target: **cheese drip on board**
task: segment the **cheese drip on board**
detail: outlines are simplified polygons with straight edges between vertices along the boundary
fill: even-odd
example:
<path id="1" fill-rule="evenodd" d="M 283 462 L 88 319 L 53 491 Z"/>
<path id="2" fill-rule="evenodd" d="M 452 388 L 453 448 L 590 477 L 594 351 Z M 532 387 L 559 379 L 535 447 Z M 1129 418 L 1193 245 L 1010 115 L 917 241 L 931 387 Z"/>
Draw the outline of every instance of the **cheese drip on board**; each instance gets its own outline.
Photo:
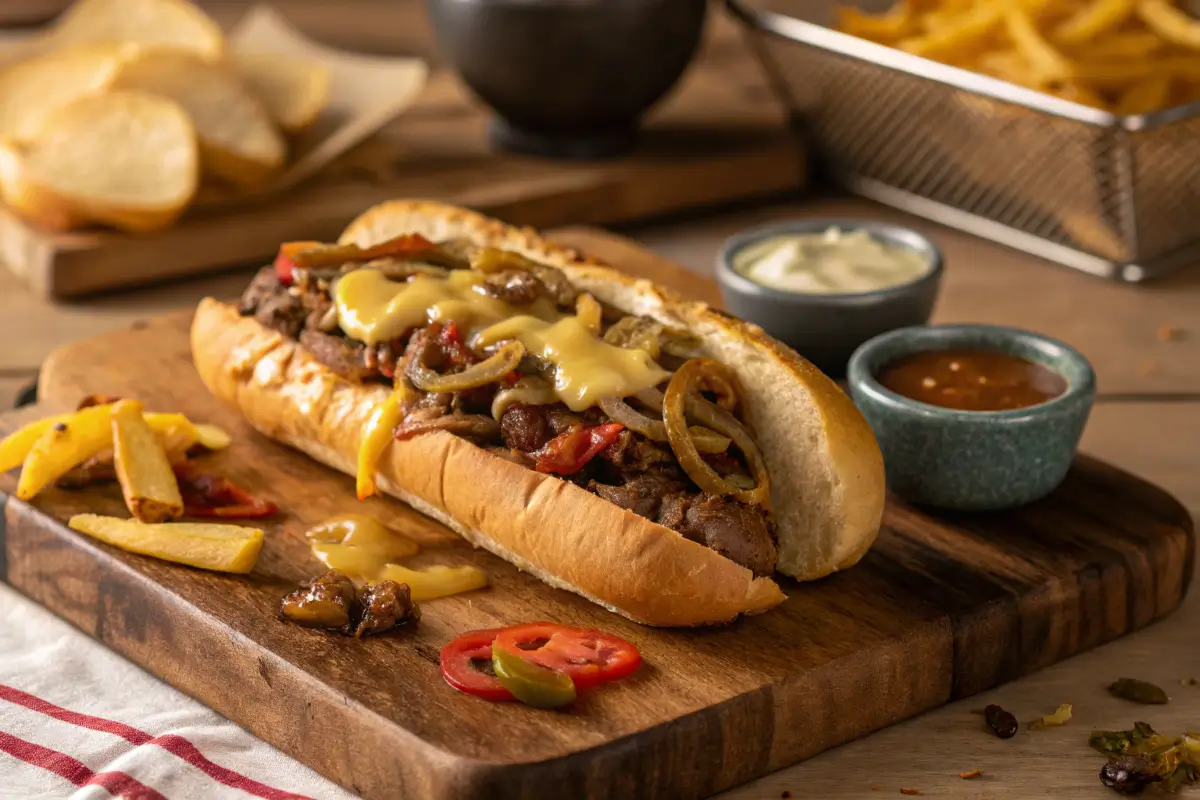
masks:
<path id="1" fill-rule="evenodd" d="M 485 276 L 473 270 L 452 270 L 446 277 L 419 275 L 407 282 L 390 281 L 375 269 L 358 269 L 339 278 L 334 298 L 339 326 L 350 338 L 372 346 L 401 336 L 413 328 L 436 322 L 455 322 L 475 348 L 482 349 L 508 341 L 520 341 L 529 353 L 554 366 L 554 394 L 573 411 L 579 412 L 595 405 L 604 397 L 626 397 L 657 386 L 670 377 L 645 350 L 618 347 L 601 340 L 577 316 L 560 314 L 549 301 L 541 299 L 521 311 L 481 292 Z"/>

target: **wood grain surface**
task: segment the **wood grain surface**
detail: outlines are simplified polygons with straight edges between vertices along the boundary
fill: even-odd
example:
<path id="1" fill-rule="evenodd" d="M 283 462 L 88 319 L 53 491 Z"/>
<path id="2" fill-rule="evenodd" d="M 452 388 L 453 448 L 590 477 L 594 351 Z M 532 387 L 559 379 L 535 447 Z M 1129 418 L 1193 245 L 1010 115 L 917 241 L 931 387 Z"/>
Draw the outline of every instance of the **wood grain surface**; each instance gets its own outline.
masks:
<path id="1" fill-rule="evenodd" d="M 169 228 L 146 235 L 85 231 L 49 236 L 0 208 L 0 260 L 38 296 L 63 298 L 205 273 L 269 256 L 282 240 L 333 239 L 360 210 L 396 196 L 428 197 L 477 208 L 516 223 L 545 227 L 567 223 L 618 223 L 736 199 L 798 192 L 806 182 L 805 150 L 785 126 L 785 116 L 757 63 L 726 20 L 715 15 L 696 60 L 673 92 L 651 113 L 637 149 L 619 158 L 592 162 L 575 162 L 514 156 L 494 151 L 487 138 L 492 114 L 474 100 L 455 75 L 441 68 L 433 73 L 419 101 L 392 124 L 300 186 L 270 199 L 193 212 Z M 358 31 L 376 24 L 425 36 L 425 45 L 415 50 L 432 58 L 423 3 L 397 2 L 393 13 L 380 14 L 382 6 L 347 10 L 329 25 L 352 24 Z M 227 7 L 213 4 L 218 17 L 228 22 Z M 294 23 L 297 10 L 312 6 L 283 6 Z"/>
<path id="2" fill-rule="evenodd" d="M 230 427 L 238 445 L 213 459 L 219 469 L 279 503 L 288 514 L 270 528 L 260 566 L 249 580 L 201 573 L 97 546 L 52 521 L 84 508 L 115 512 L 121 505 L 116 491 L 48 492 L 33 509 L 10 499 L 4 545 L 7 580 L 112 647 L 330 777 L 367 795 L 535 797 L 548 791 L 571 797 L 700 796 L 735 785 L 907 717 L 1039 669 L 1156 620 L 1177 606 L 1193 570 L 1194 544 L 1187 512 L 1163 492 L 1099 462 L 1083 457 L 1061 489 L 1042 503 L 1007 514 L 932 518 L 896 502 L 889 506 L 880 540 L 860 566 L 813 585 L 784 584 L 791 599 L 777 610 L 718 631 L 651 632 L 534 581 L 488 555 L 468 548 L 435 524 L 392 502 L 372 502 L 373 511 L 428 545 L 430 559 L 476 562 L 492 574 L 495 587 L 482 593 L 430 603 L 416 632 L 352 643 L 274 621 L 274 605 L 288 586 L 316 570 L 300 535 L 306 525 L 353 506 L 351 481 L 261 438 L 205 394 L 190 368 L 181 314 L 74 345 L 51 359 L 42 375 L 45 402 L 62 407 L 89 391 L 136 395 L 153 407 L 176 409 Z M 462 630 L 539 617 L 604 627 L 639 643 L 649 664 L 635 679 L 590 697 L 577 711 L 560 715 L 484 704 L 445 688 L 431 663 L 440 644 Z M 589 250 L 684 291 L 698 286 L 694 275 L 639 252 L 608 250 L 613 240 L 594 236 Z M 570 243 L 585 246 L 587 234 L 575 231 Z M 405 758 L 378 759 L 378 752 L 404 752 Z"/>

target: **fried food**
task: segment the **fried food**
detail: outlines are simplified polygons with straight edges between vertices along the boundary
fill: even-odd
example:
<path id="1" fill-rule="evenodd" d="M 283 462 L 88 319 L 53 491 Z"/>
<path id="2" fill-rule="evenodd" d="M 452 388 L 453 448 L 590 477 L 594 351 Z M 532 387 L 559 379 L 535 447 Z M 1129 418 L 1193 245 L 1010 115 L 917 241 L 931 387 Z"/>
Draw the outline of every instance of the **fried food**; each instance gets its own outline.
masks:
<path id="1" fill-rule="evenodd" d="M 137 520 L 148 523 L 160 523 L 181 516 L 184 508 L 180 490 L 165 449 L 155 433 L 143 418 L 141 403 L 131 400 L 122 400 L 113 407 L 111 414 L 114 460 L 117 475 L 127 507 Z"/>
<path id="2" fill-rule="evenodd" d="M 846 33 L 1082 104 L 1124 115 L 1151 113 L 1200 98 L 1200 22 L 1186 12 L 1180 0 L 984 0 L 970 4 L 957 0 L 901 0 L 881 15 L 869 15 L 852 6 L 840 6 L 835 13 L 837 29 Z"/>
<path id="3" fill-rule="evenodd" d="M 209 570 L 234 573 L 248 573 L 253 569 L 262 546 L 264 534 L 261 529 L 224 524 L 180 523 L 147 524 L 142 522 L 92 514 L 80 514 L 69 518 L 68 527 L 111 545 L 130 552 Z"/>

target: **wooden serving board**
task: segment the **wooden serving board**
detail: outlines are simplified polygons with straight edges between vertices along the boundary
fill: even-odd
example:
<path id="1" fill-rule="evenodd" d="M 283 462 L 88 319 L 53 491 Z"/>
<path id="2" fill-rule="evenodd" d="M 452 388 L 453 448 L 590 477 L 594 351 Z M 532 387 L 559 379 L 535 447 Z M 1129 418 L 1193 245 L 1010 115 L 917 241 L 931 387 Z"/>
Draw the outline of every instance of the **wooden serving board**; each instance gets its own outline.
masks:
<path id="1" fill-rule="evenodd" d="M 0 417 L 3 431 L 95 392 L 139 397 L 151 408 L 177 410 L 232 430 L 236 445 L 209 458 L 215 468 L 279 504 L 285 513 L 270 525 L 260 563 L 249 578 L 217 575 L 116 551 L 66 529 L 61 521 L 80 511 L 125 514 L 116 488 L 44 493 L 32 506 L 8 498 L 0 532 L 0 575 L 17 588 L 122 654 L 344 786 L 371 797 L 496 798 L 689 798 L 715 793 L 916 714 L 1018 677 L 1146 625 L 1176 609 L 1188 586 L 1195 546 L 1189 514 L 1165 492 L 1113 467 L 1082 456 L 1061 488 L 1039 504 L 1004 514 L 935 516 L 891 501 L 878 542 L 858 566 L 814 584 L 781 583 L 790 599 L 770 612 L 715 630 L 646 629 L 527 576 L 396 502 L 374 498 L 364 510 L 353 498 L 353 481 L 260 436 L 205 393 L 190 365 L 186 313 L 67 346 L 52 357 L 42 371 L 42 406 Z M 308 525 L 352 509 L 374 514 L 426 545 L 425 559 L 480 565 L 494 581 L 488 590 L 427 603 L 418 628 L 360 641 L 296 627 L 274 618 L 282 594 L 319 570 L 302 537 Z M 438 648 L 462 631 L 540 619 L 600 627 L 636 642 L 646 663 L 634 677 L 588 695 L 569 711 L 550 712 L 477 700 L 446 687 L 437 671 Z M 712 298 L 711 283 L 608 235 L 576 230 L 559 239 L 686 293 Z M 13 490 L 17 477 L 0 475 L 0 492 Z"/>
<path id="2" fill-rule="evenodd" d="M 510 155 L 493 150 L 487 141 L 490 112 L 472 100 L 458 79 L 447 71 L 434 71 L 419 101 L 391 125 L 308 181 L 278 197 L 189 213 L 171 228 L 145 235 L 87 231 L 53 236 L 32 227 L 0 206 L 0 261 L 42 297 L 66 298 L 208 272 L 272 256 L 281 241 L 300 239 L 333 240 L 359 211 L 394 197 L 426 197 L 472 207 L 515 223 L 543 228 L 568 223 L 616 223 L 740 199 L 798 191 L 807 183 L 804 149 L 785 124 L 785 115 L 756 62 L 728 23 L 714 21 L 702 51 L 673 94 L 653 112 L 636 151 L 610 161 L 572 162 Z"/>

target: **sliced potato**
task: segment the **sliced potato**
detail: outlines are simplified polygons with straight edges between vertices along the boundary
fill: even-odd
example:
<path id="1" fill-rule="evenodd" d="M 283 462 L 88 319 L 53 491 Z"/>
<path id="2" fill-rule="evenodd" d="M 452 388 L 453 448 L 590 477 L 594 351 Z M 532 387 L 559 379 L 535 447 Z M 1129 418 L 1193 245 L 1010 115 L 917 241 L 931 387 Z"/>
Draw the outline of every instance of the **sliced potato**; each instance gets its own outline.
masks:
<path id="1" fill-rule="evenodd" d="M 274 174 L 283 166 L 286 155 L 286 143 L 261 103 L 231 70 L 186 53 L 165 51 L 149 51 L 123 62 L 114 80 L 114 87 L 153 93 L 176 101 L 192 120 L 199 141 L 204 172 L 237 185 L 249 186 L 261 183 Z"/>
<path id="2" fill-rule="evenodd" d="M 412 599 L 418 602 L 430 600 L 482 588 L 488 585 L 487 573 L 472 566 L 451 567 L 443 565 L 434 566 L 421 570 L 417 570 L 395 564 L 388 564 L 382 569 L 380 580 L 389 580 L 409 585 Z"/>
<path id="3" fill-rule="evenodd" d="M 264 105 L 274 121 L 287 133 L 297 133 L 309 127 L 318 117 L 328 98 L 330 83 L 329 70 L 323 64 L 274 53 L 234 52 L 231 56 L 231 60 L 242 79 Z"/>
<path id="4" fill-rule="evenodd" d="M 75 44 L 106 43 L 129 43 L 151 48 L 165 48 L 187 51 L 210 60 L 219 59 L 225 51 L 224 38 L 218 25 L 198 8 L 185 0 L 78 0 L 58 20 L 48 34 L 51 47 L 60 48 Z"/>
<path id="5" fill-rule="evenodd" d="M 135 400 L 123 400 L 114 405 L 111 412 L 114 460 L 117 477 L 127 506 L 136 519 L 148 523 L 155 523 L 177 518 L 183 514 L 183 503 L 178 484 L 162 442 L 143 418 L 143 405 Z"/>
<path id="6" fill-rule="evenodd" d="M 222 524 L 180 523 L 147 524 L 142 522 L 92 514 L 80 514 L 68 520 L 69 527 L 120 549 L 177 563 L 216 571 L 245 574 L 252 570 L 260 553 L 264 537 L 261 529 Z"/>
<path id="7" fill-rule="evenodd" d="M 90 221 L 103 223 L 138 233 L 164 227 L 180 215 L 197 190 L 199 158 L 194 129 L 185 111 L 171 100 L 142 92 L 116 91 L 82 97 L 50 113 L 35 145 L 26 149 L 4 148 L 0 160 L 0 189 L 6 202 L 27 219 L 52 230 L 72 229 Z"/>
<path id="8" fill-rule="evenodd" d="M 112 446 L 111 406 L 95 406 L 59 418 L 45 428 L 28 453 L 18 482 L 17 497 L 23 500 L 30 500 L 46 487 L 76 467 Z"/>
<path id="9" fill-rule="evenodd" d="M 53 51 L 18 63 L 0 71 L 0 139 L 15 143 L 25 144 L 35 141 L 50 114 L 77 98 L 104 90 L 114 78 L 124 50 L 120 45 L 83 45 L 60 51 Z"/>

